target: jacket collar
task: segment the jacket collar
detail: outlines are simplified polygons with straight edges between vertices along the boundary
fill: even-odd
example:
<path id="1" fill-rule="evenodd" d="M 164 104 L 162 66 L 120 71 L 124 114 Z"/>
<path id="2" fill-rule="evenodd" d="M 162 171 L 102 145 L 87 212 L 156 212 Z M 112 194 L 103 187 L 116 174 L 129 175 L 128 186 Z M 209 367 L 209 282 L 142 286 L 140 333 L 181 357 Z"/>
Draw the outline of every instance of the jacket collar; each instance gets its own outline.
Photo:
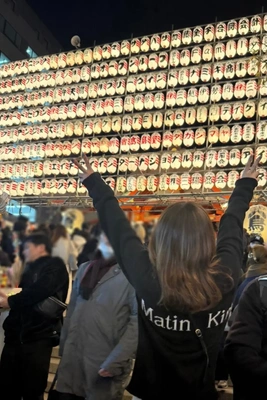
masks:
<path id="1" fill-rule="evenodd" d="M 113 278 L 120 273 L 121 273 L 121 270 L 118 264 L 115 264 L 114 266 L 110 268 L 110 269 L 102 278 L 98 283 L 96 286 L 96 288 L 104 283 L 109 280 Z"/>

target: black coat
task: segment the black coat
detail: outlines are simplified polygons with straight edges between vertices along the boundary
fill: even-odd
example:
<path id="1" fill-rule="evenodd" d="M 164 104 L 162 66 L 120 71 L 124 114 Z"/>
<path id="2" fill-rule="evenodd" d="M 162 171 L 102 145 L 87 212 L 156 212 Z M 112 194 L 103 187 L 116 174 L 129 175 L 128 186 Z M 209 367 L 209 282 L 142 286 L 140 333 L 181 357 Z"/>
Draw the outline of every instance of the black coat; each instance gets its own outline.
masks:
<path id="1" fill-rule="evenodd" d="M 247 287 L 241 296 L 233 325 L 232 325 L 226 341 L 225 354 L 229 367 L 230 374 L 234 385 L 234 400 L 248 400 L 265 398 L 267 394 L 267 312 L 265 304 L 260 294 L 260 285 L 257 278 Z"/>
<path id="2" fill-rule="evenodd" d="M 32 342 L 38 340 L 53 338 L 55 330 L 59 329 L 59 321 L 55 321 L 45 318 L 34 309 L 35 305 L 50 296 L 57 296 L 63 303 L 66 299 L 68 289 L 69 279 L 66 267 L 62 260 L 56 257 L 46 256 L 38 259 L 34 262 L 26 265 L 19 287 L 23 289 L 19 294 L 9 297 L 8 301 L 11 310 L 3 325 L 5 332 L 5 343 L 11 344 Z"/>

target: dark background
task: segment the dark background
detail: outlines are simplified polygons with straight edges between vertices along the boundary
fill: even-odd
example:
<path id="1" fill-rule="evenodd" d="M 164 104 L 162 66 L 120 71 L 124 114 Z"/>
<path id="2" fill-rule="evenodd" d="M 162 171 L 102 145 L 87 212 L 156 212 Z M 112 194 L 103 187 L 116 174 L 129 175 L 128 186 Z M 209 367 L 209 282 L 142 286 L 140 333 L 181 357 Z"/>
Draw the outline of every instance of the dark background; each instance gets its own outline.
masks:
<path id="1" fill-rule="evenodd" d="M 68 6 L 64 0 L 27 0 L 28 3 L 52 32 L 62 45 L 63 49 L 67 50 L 71 48 L 70 40 L 73 35 L 80 35 L 82 42 L 82 47 L 92 46 L 95 40 L 99 44 L 130 38 L 132 34 L 136 36 L 171 30 L 173 24 L 176 29 L 209 23 L 216 21 L 224 20 L 261 13 L 264 0 L 245 0 L 241 1 L 235 0 L 216 0 L 212 1 L 198 0 L 175 0 L 134 0 L 75 0 Z M 267 4 L 264 9 L 267 13 Z"/>

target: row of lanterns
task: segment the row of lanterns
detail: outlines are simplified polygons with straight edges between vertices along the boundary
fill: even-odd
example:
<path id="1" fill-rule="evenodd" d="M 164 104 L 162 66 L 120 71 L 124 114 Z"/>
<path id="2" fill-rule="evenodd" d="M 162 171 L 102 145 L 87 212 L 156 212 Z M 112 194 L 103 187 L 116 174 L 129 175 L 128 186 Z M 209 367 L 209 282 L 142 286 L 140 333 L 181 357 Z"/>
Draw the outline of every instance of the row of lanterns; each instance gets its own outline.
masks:
<path id="1" fill-rule="evenodd" d="M 124 135 L 120 138 L 120 149 L 122 152 L 143 150 L 147 152 L 150 148 L 157 151 L 163 144 L 163 148 L 178 147 L 182 146 L 189 147 L 194 145 L 201 146 L 205 145 L 207 139 L 210 144 L 220 143 L 225 144 L 231 142 L 235 144 L 239 143 L 243 141 L 248 143 L 254 141 L 255 137 L 260 141 L 267 141 L 267 126 L 266 122 L 260 122 L 256 124 L 251 123 L 241 124 L 225 125 L 221 126 L 213 125 L 206 129 L 202 127 L 195 129 L 188 129 L 171 131 L 167 131 L 163 133 L 156 132 L 130 136 Z M 69 122 L 62 124 L 41 125 L 35 127 L 27 126 L 18 129 L 2 130 L 0 137 L 0 143 L 2 144 L 31 142 L 41 140 L 53 140 L 68 137 L 70 138 L 83 136 L 84 130 L 88 133 L 87 126 L 81 121 L 75 121 L 75 123 Z M 96 153 L 105 153 L 110 152 L 110 141 L 114 138 L 105 136 L 100 138 L 94 137 L 94 139 L 83 139 L 82 150 L 88 153 L 91 149 Z M 40 145 L 43 149 L 44 143 L 31 144 L 33 146 Z M 54 145 L 58 147 L 60 142 L 55 142 Z M 50 147 L 51 142 L 47 143 Z"/>
<path id="2" fill-rule="evenodd" d="M 159 176 L 154 175 L 144 176 L 144 175 L 124 177 L 119 177 L 115 178 L 111 177 L 106 178 L 105 181 L 109 186 L 119 194 L 125 194 L 131 192 L 141 192 L 173 191 L 207 190 L 211 190 L 215 188 L 228 191 L 233 189 L 237 180 L 239 180 L 240 173 L 234 170 L 229 172 L 222 171 L 216 172 L 197 173 L 170 174 L 172 175 L 163 174 Z M 53 179 L 33 180 L 6 182 L 0 182 L 0 190 L 9 193 L 11 197 L 21 196 L 19 197 L 27 196 L 54 195 L 58 194 L 62 195 L 69 194 L 78 194 L 87 195 L 87 190 L 77 180 L 73 178 L 67 179 Z M 259 175 L 258 186 L 261 187 L 265 186 L 267 181 L 267 172 L 263 169 L 259 169 Z"/>
<path id="3" fill-rule="evenodd" d="M 109 114 L 115 113 L 120 115 L 123 111 L 132 112 L 135 110 L 142 111 L 143 109 L 152 110 L 153 108 L 160 109 L 164 107 L 166 102 L 167 107 L 191 105 L 198 103 L 204 104 L 210 101 L 213 102 L 228 101 L 233 99 L 252 98 L 256 97 L 258 93 L 262 96 L 267 96 L 267 84 L 259 84 L 256 80 L 252 79 L 247 81 L 228 82 L 223 84 L 215 84 L 210 87 L 209 86 L 191 87 L 187 89 L 170 90 L 165 93 L 163 92 L 132 95 L 128 95 L 124 98 L 120 98 L 106 99 L 87 102 L 86 107 L 86 116 L 104 115 L 102 113 L 98 114 L 98 110 L 104 109 L 104 113 Z M 51 89 L 10 96 L 4 96 L 0 98 L 0 111 L 8 110 L 18 108 L 44 106 L 48 104 L 84 100 L 88 99 L 89 91 L 89 86 L 85 84 L 61 88 Z M 103 84 L 99 84 L 97 90 L 98 97 L 104 97 L 101 95 L 106 94 L 106 88 Z M 104 107 L 101 106 L 104 100 Z"/>
<path id="4" fill-rule="evenodd" d="M 267 57 L 263 57 L 260 62 L 255 58 L 208 64 L 197 65 L 187 68 L 172 69 L 168 72 L 161 72 L 131 76 L 126 79 L 121 78 L 112 80 L 102 80 L 108 77 L 108 73 L 102 73 L 100 68 L 98 72 L 101 82 L 93 82 L 89 84 L 91 72 L 89 67 L 71 69 L 49 73 L 36 74 L 26 77 L 18 77 L 11 79 L 2 79 L 0 86 L 0 94 L 18 93 L 18 97 L 25 91 L 36 96 L 31 91 L 37 89 L 45 89 L 51 87 L 60 86 L 59 90 L 64 94 L 70 92 L 76 91 L 77 86 L 70 87 L 70 85 L 82 82 L 87 82 L 87 84 L 81 85 L 81 91 L 85 92 L 84 97 L 88 92 L 89 98 L 112 96 L 116 94 L 125 94 L 126 90 L 130 93 L 137 91 L 142 91 L 160 89 L 164 90 L 167 86 L 172 87 L 179 85 L 183 86 L 192 84 L 196 84 L 200 81 L 205 82 L 210 82 L 212 78 L 216 81 L 226 79 L 243 78 L 247 76 L 256 76 L 267 73 Z M 138 72 L 138 68 L 133 70 L 133 74 Z"/>

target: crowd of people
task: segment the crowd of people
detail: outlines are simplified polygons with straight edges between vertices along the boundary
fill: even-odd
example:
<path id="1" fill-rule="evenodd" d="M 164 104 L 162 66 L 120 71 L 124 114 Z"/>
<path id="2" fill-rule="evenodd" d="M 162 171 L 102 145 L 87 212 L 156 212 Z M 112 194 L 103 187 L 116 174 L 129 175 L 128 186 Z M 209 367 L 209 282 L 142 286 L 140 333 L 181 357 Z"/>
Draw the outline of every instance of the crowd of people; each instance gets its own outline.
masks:
<path id="1" fill-rule="evenodd" d="M 112 191 L 92 169 L 89 160 L 84 155 L 84 164 L 74 161 L 80 170 L 80 178 L 87 189 L 98 213 L 99 223 L 90 230 L 87 225 L 69 235 L 64 226 L 41 226 L 27 233 L 27 221 L 18 221 L 20 229 L 16 235 L 16 246 L 9 244 L 10 233 L 2 231 L 2 251 L 9 256 L 11 266 L 18 254 L 24 266 L 20 281 L 21 292 L 8 297 L 0 290 L 0 307 L 11 310 L 4 323 L 5 343 L 0 362 L 1 391 L 8 393 L 11 400 L 42 400 L 46 385 L 52 348 L 59 344 L 61 359 L 56 378 L 55 398 L 63 400 L 122 400 L 125 387 L 138 400 L 160 400 L 178 396 L 182 399 L 211 400 L 219 398 L 217 390 L 226 388 L 229 375 L 233 382 L 235 400 L 258 398 L 267 393 L 267 250 L 260 235 L 248 236 L 242 225 L 257 183 L 259 160 L 250 159 L 229 200 L 228 208 L 222 218 L 217 234 L 204 208 L 192 202 L 178 202 L 170 206 L 163 212 L 149 237 L 141 224 L 132 226 L 121 209 Z"/>

